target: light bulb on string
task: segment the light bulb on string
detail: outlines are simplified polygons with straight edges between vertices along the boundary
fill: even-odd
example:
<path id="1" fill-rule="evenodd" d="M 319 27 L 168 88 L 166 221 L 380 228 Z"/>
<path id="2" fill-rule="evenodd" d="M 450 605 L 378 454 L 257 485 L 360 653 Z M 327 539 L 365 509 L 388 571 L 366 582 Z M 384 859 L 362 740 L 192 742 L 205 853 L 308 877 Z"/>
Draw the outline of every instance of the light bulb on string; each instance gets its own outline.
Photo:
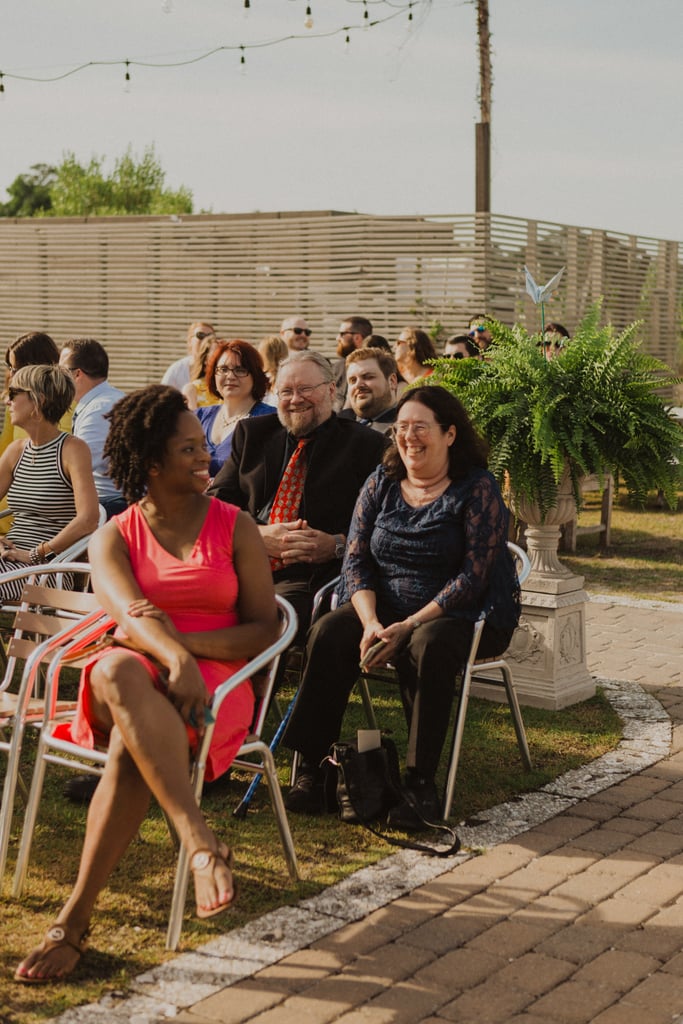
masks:
<path id="1" fill-rule="evenodd" d="M 344 52 L 346 56 L 350 53 L 350 34 L 346 28 L 346 31 L 344 47 Z"/>
<path id="2" fill-rule="evenodd" d="M 240 57 L 240 72 L 242 75 L 246 75 L 246 64 L 245 49 L 244 45 L 240 45 L 241 56 Z"/>
<path id="3" fill-rule="evenodd" d="M 243 11 L 245 19 L 249 15 L 251 6 L 250 0 L 244 0 L 243 5 Z"/>
<path id="4" fill-rule="evenodd" d="M 364 20 L 364 28 L 368 29 L 369 25 L 369 12 L 367 4 L 367 0 L 363 0 L 364 8 L 363 18 Z"/>
<path id="5" fill-rule="evenodd" d="M 306 8 L 306 16 L 304 22 L 304 27 L 309 30 L 313 28 L 313 21 L 311 7 L 309 3 Z"/>
<path id="6" fill-rule="evenodd" d="M 128 95 L 131 91 L 131 78 L 129 70 L 130 62 L 126 59 L 125 64 L 126 69 L 124 79 L 124 92 Z"/>
<path id="7" fill-rule="evenodd" d="M 411 2 L 408 6 L 408 20 L 409 26 L 407 27 L 411 28 L 412 27 L 413 17 L 412 6 L 413 8 L 413 3 Z"/>
<path id="8" fill-rule="evenodd" d="M 0 72 L 0 100 L 4 101 L 5 97 L 4 74 Z"/>

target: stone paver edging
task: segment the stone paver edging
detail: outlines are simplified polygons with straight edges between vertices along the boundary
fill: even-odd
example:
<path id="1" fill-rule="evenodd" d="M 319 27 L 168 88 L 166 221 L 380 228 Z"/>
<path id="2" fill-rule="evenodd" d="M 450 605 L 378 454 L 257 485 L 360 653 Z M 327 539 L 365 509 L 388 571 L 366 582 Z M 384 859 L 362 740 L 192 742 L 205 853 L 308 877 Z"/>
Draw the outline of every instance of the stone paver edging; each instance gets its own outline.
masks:
<path id="1" fill-rule="evenodd" d="M 129 1024 L 153 1024 L 174 1018 L 180 1011 L 212 995 L 386 905 L 485 850 L 509 840 L 572 807 L 576 803 L 663 759 L 670 751 L 672 724 L 661 704 L 637 684 L 600 678 L 596 680 L 624 722 L 623 737 L 616 749 L 581 768 L 568 772 L 540 790 L 480 813 L 479 823 L 457 828 L 465 850 L 450 858 L 430 858 L 409 850 L 389 855 L 373 866 L 362 869 L 318 895 L 292 906 L 278 909 L 135 978 L 125 992 L 107 994 L 99 1003 L 71 1009 L 53 1020 L 53 1024 L 98 1024 L 125 1021 Z"/>

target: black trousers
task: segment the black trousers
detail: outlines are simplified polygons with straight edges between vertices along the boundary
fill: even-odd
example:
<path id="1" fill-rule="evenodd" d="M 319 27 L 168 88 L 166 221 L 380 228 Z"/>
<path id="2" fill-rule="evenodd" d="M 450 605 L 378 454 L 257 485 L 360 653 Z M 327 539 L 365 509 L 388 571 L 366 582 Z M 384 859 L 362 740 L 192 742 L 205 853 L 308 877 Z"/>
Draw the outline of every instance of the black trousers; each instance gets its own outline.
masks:
<path id="1" fill-rule="evenodd" d="M 473 624 L 465 620 L 444 617 L 416 627 L 407 644 L 395 660 L 403 706 L 409 729 L 406 767 L 415 770 L 420 777 L 434 778 L 448 729 L 457 676 L 466 662 L 471 644 Z M 359 647 L 363 629 L 353 606 L 349 603 L 324 616 L 312 627 L 307 640 L 303 675 L 295 707 L 283 738 L 287 746 L 300 752 L 306 762 L 317 765 L 327 753 L 331 743 L 338 739 L 348 699 L 359 673 Z M 479 650 L 480 657 L 496 657 L 508 647 L 513 631 L 496 630 L 487 624 L 483 632 Z"/>

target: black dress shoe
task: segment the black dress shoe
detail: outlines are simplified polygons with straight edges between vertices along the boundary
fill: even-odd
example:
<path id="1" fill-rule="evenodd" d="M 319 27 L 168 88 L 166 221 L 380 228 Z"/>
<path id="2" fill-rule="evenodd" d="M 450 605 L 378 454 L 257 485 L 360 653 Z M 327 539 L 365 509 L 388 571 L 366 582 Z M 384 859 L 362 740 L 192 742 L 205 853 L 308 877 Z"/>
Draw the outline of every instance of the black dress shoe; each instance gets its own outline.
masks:
<path id="1" fill-rule="evenodd" d="M 319 768 L 313 768 L 306 765 L 301 765 L 297 773 L 296 781 L 284 799 L 286 809 L 293 813 L 298 813 L 316 815 L 322 814 L 326 809 L 324 774 Z"/>
<path id="2" fill-rule="evenodd" d="M 72 802 L 82 804 L 89 804 L 95 791 L 99 782 L 99 776 L 87 774 L 88 775 L 78 775 L 70 779 L 66 784 L 63 791 L 65 796 Z"/>
<path id="3" fill-rule="evenodd" d="M 403 799 L 389 811 L 387 822 L 388 826 L 399 830 L 415 832 L 428 831 L 431 824 L 438 824 L 442 822 L 441 805 L 439 800 L 434 779 L 422 778 L 409 774 L 406 779 L 403 788 Z"/>

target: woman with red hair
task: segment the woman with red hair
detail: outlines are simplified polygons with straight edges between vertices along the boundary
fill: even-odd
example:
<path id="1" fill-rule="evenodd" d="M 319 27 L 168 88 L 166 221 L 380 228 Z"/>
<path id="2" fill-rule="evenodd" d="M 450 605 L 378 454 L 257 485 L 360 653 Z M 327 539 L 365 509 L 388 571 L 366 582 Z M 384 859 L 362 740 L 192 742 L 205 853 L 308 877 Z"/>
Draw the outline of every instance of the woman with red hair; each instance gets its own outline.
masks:
<path id="1" fill-rule="evenodd" d="M 228 341 L 219 341 L 209 359 L 206 374 L 209 391 L 220 400 L 220 404 L 199 408 L 195 411 L 202 425 L 211 457 L 210 474 L 213 478 L 230 455 L 235 425 L 243 418 L 273 413 L 273 408 L 262 400 L 269 386 L 258 351 L 246 341 L 235 339 Z"/>

